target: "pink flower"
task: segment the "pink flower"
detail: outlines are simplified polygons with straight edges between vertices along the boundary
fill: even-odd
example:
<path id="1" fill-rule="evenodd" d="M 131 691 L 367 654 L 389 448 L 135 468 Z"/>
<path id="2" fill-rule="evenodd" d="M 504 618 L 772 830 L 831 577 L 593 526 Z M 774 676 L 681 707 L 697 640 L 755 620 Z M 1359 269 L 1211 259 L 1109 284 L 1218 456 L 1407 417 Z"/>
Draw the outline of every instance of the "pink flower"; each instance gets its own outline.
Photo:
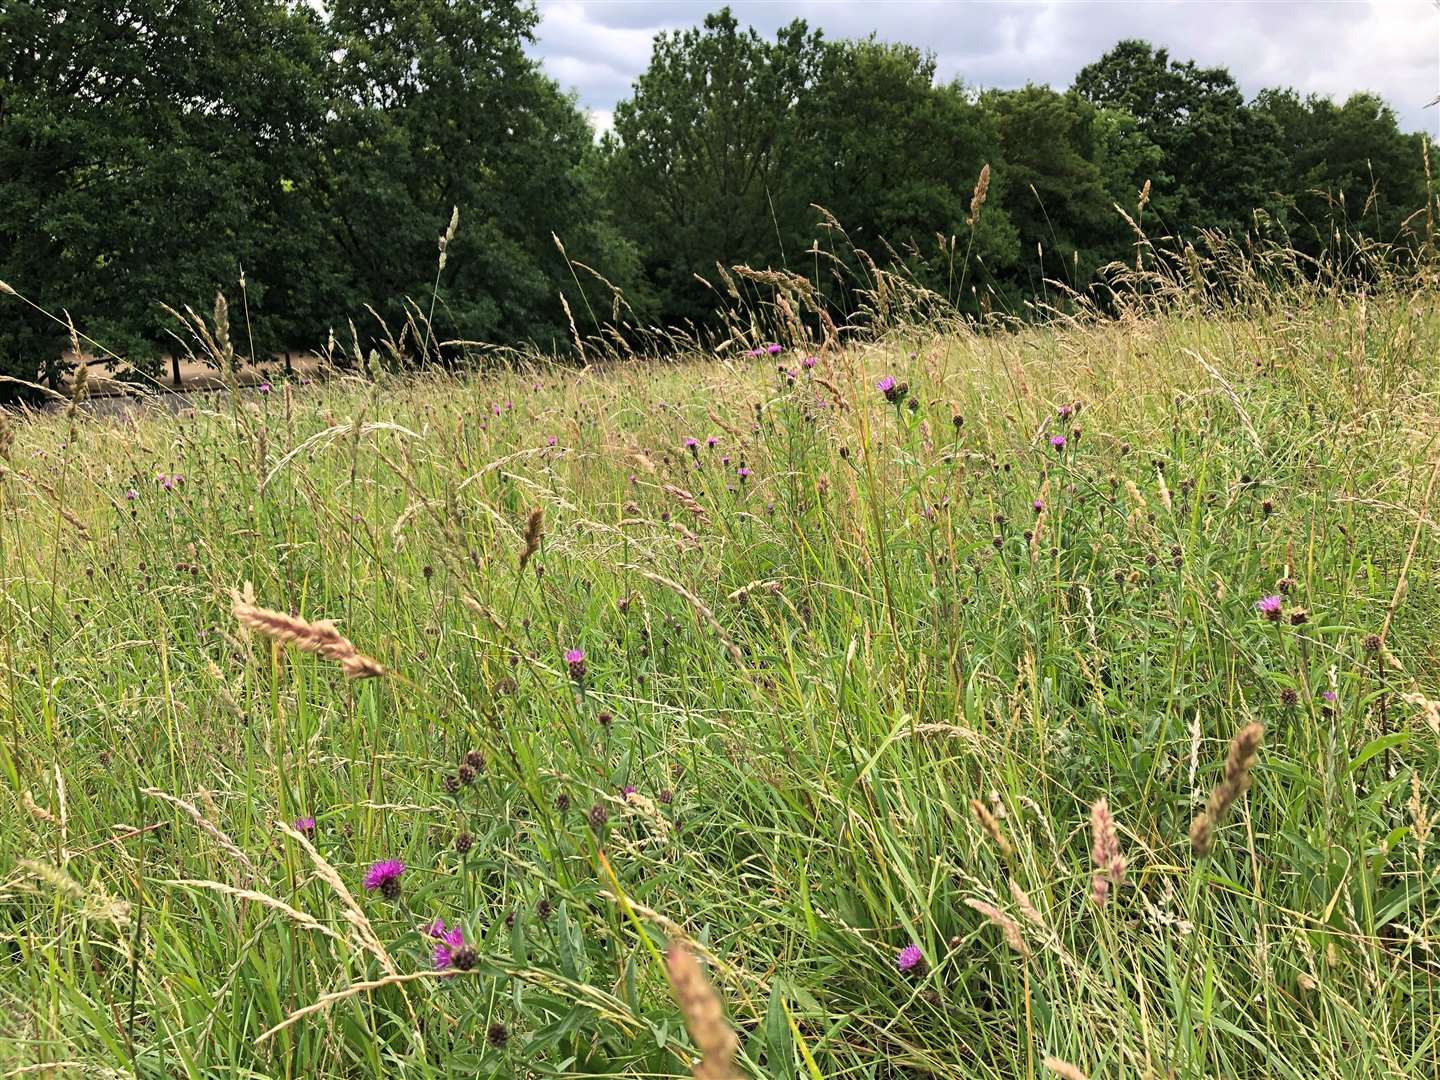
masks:
<path id="1" fill-rule="evenodd" d="M 464 946 L 463 929 L 458 925 L 448 930 L 442 920 L 437 918 L 427 931 L 429 936 L 437 940 L 433 953 L 434 967 L 438 970 L 445 970 L 451 966 L 454 958 L 454 952 Z"/>
<path id="2" fill-rule="evenodd" d="M 370 868 L 363 881 L 363 886 L 366 891 L 378 890 L 390 900 L 399 896 L 399 877 L 407 870 L 403 862 L 393 859 L 377 861 Z"/>

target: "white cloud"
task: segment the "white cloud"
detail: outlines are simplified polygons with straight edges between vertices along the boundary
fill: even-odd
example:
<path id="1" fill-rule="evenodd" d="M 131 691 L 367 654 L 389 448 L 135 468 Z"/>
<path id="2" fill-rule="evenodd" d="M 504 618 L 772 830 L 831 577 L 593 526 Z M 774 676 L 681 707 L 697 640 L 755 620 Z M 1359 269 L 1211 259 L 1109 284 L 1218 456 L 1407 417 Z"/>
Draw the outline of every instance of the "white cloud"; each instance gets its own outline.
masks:
<path id="1" fill-rule="evenodd" d="M 831 38 L 877 33 L 881 38 L 918 44 L 935 52 L 940 75 L 980 86 L 1013 87 L 1032 81 L 1067 86 L 1076 72 L 1123 37 L 1140 37 L 1169 49 L 1172 57 L 1227 67 L 1249 95 L 1277 84 L 1342 98 L 1362 89 L 1380 94 L 1395 107 L 1405 127 L 1440 134 L 1440 109 L 1423 107 L 1440 93 L 1440 7 L 1432 0 L 1223 0 L 1023 0 L 963 3 L 935 0 L 802 0 L 791 3 L 733 0 L 736 16 L 767 35 L 794 18 L 803 18 Z M 652 38 L 658 31 L 696 25 L 724 0 L 540 0 L 542 19 L 534 52 L 563 87 L 576 89 L 587 109 L 610 113 L 648 63 Z"/>

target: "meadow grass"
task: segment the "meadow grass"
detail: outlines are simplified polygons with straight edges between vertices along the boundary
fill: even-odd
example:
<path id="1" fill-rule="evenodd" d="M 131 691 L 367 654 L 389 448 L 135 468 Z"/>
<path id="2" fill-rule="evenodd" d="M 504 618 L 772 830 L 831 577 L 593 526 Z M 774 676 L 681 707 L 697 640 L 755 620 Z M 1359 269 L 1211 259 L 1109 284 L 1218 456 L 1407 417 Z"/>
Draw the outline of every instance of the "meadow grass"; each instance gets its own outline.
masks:
<path id="1" fill-rule="evenodd" d="M 0 495 L 0 1076 L 284 1077 L 661 1076 L 732 1075 L 708 981 L 739 1038 L 733 1075 L 764 1077 L 1414 1077 L 1438 1075 L 1435 807 L 1440 660 L 1435 482 L 1440 314 L 1429 290 L 1217 312 L 1192 309 L 980 336 L 957 327 L 896 329 L 865 345 L 747 357 L 329 381 L 102 420 L 78 410 L 11 422 Z"/>

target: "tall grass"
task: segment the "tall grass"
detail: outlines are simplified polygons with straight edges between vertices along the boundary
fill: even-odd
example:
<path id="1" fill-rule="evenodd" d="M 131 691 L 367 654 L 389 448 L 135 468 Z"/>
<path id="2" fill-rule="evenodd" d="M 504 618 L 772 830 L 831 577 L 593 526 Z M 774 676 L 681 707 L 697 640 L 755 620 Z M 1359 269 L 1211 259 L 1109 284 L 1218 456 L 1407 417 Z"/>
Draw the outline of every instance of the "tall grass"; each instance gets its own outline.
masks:
<path id="1" fill-rule="evenodd" d="M 826 328 L 801 279 L 737 270 L 730 345 L 663 366 L 632 361 L 612 336 L 607 363 L 578 372 L 533 358 L 481 375 L 368 373 L 107 420 L 77 409 L 11 424 L 0 452 L 0 1075 L 356 1077 L 723 1075 L 735 1027 L 735 1072 L 756 1077 L 1419 1077 L 1440 1073 L 1434 940 L 1439 893 L 1429 833 L 1437 768 L 1437 314 L 1432 273 L 1375 276 L 1362 294 L 1217 243 L 1215 254 L 1146 252 L 1111 310 L 983 336 L 918 287 L 876 270 L 867 335 Z M 1208 820 L 1203 855 L 1191 848 L 1196 815 Z M 197 339 L 229 338 L 192 314 Z"/>

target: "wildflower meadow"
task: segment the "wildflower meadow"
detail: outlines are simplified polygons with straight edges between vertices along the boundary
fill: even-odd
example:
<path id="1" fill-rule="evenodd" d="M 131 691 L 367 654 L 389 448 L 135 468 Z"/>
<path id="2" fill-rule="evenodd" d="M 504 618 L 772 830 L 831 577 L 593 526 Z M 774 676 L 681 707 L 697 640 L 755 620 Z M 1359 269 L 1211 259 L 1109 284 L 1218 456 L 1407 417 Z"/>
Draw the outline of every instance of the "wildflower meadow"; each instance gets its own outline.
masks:
<path id="1" fill-rule="evenodd" d="M 946 312 L 877 270 L 866 333 L 824 327 L 778 275 L 755 284 L 726 341 L 632 354 L 583 341 L 579 364 L 527 353 L 415 374 L 363 357 L 318 376 L 103 412 L 82 399 L 4 421 L 0 434 L 0 1077 L 502 1077 L 1423 1077 L 1440 1075 L 1436 751 L 1440 728 L 1437 506 L 1440 318 L 1431 263 L 1339 281 L 1263 270 L 1249 252 L 1203 267 L 1192 248 L 1095 308 L 1010 325 Z M 188 328 L 224 371 L 244 333 L 223 302 Z"/>

